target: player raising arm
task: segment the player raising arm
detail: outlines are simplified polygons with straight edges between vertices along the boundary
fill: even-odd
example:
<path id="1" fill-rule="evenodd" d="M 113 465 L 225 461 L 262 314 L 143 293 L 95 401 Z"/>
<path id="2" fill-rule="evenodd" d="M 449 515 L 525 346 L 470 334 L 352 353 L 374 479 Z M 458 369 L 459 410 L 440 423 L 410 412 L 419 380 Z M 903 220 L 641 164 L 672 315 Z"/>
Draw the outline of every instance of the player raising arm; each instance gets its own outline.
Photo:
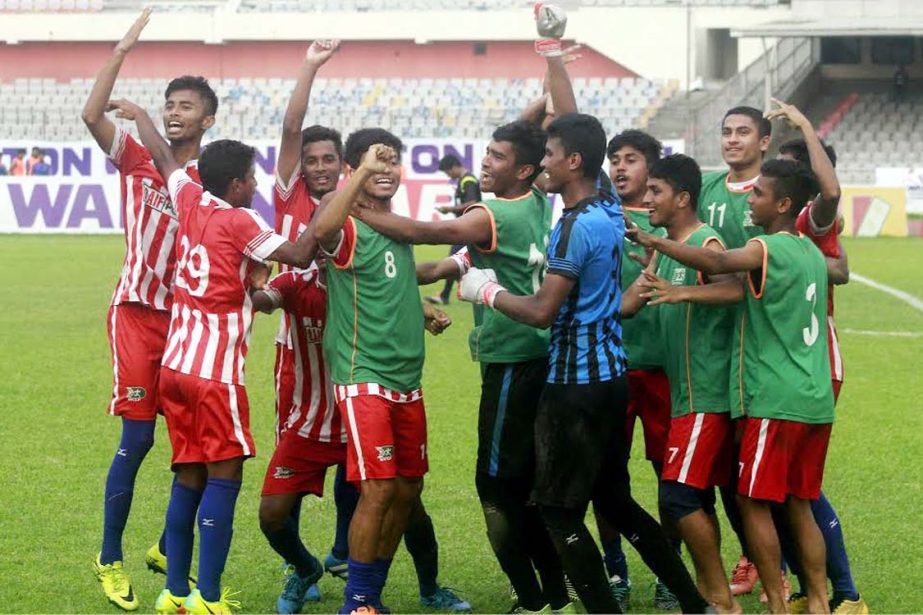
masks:
<path id="1" fill-rule="evenodd" d="M 739 456 L 741 468 L 737 484 L 747 541 L 768 597 L 771 612 L 787 613 L 778 568 L 781 556 L 779 543 L 769 504 L 783 502 L 806 582 L 807 612 L 827 613 L 824 541 L 811 512 L 810 502 L 819 496 L 833 413 L 833 394 L 829 383 L 830 367 L 822 342 L 817 344 L 826 301 L 827 274 L 824 260 L 812 242 L 795 234 L 795 220 L 817 186 L 809 170 L 795 162 L 775 160 L 764 163 L 749 200 L 754 222 L 767 233 L 751 240 L 743 248 L 718 252 L 657 237 L 636 229 L 628 231 L 638 242 L 706 274 L 746 272 L 746 288 L 737 286 L 744 303 L 740 335 L 740 359 L 732 367 L 732 403 L 732 413 L 747 416 Z"/>
<path id="2" fill-rule="evenodd" d="M 124 223 L 125 255 L 120 277 L 112 298 L 107 320 L 112 355 L 114 384 L 108 413 L 122 417 L 122 435 L 106 481 L 103 542 L 93 569 L 108 599 L 123 610 L 137 610 L 139 603 L 123 565 L 122 536 L 129 515 L 137 471 L 153 444 L 156 413 L 161 409 L 158 387 L 161 360 L 166 341 L 172 304 L 175 257 L 174 241 L 178 224 L 166 182 L 151 162 L 151 154 L 126 131 L 105 116 L 105 110 L 121 65 L 150 19 L 150 10 L 144 10 L 112 52 L 112 56 L 100 70 L 81 116 L 96 142 L 116 167 L 120 177 L 121 217 Z M 185 76 L 173 79 L 166 88 L 162 120 L 174 157 L 186 166 L 192 177 L 198 177 L 194 159 L 198 157 L 203 135 L 214 123 L 218 100 L 205 78 Z M 161 534 L 161 540 L 147 551 L 146 564 L 154 572 L 165 573 L 167 567 L 165 538 Z"/>

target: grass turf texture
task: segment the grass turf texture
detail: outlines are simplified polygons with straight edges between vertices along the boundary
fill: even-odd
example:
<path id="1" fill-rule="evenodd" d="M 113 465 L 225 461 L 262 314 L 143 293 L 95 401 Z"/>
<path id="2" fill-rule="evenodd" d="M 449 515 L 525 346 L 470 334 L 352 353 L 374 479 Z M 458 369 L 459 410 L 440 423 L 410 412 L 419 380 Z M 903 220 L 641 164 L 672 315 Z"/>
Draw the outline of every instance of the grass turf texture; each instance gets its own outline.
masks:
<path id="1" fill-rule="evenodd" d="M 122 258 L 121 237 L 4 236 L 0 240 L 4 308 L 0 314 L 0 451 L 0 579 L 0 610 L 11 612 L 118 612 L 104 598 L 89 566 L 100 547 L 104 479 L 120 433 L 119 420 L 105 416 L 112 378 L 104 317 Z M 923 314 L 888 295 L 855 282 L 837 291 L 837 317 L 847 373 L 828 460 L 825 489 L 841 516 L 858 586 L 875 612 L 919 611 L 923 606 L 923 542 L 919 539 L 923 421 L 919 359 L 923 338 L 852 335 L 844 330 L 923 332 Z M 428 335 L 424 378 L 430 433 L 431 469 L 423 496 L 440 540 L 440 582 L 458 588 L 479 612 L 505 612 L 510 607 L 506 581 L 490 550 L 473 484 L 479 375 L 466 350 L 471 308 L 454 301 L 447 309 L 455 325 L 438 339 Z M 257 318 L 248 363 L 248 391 L 258 456 L 247 463 L 231 552 L 223 581 L 238 591 L 245 612 L 271 612 L 282 585 L 281 563 L 258 530 L 257 509 L 263 474 L 272 450 L 273 400 L 272 365 L 277 316 Z M 169 444 L 163 421 L 158 422 L 155 446 L 140 472 L 124 542 L 127 566 L 144 612 L 150 612 L 164 579 L 144 569 L 144 552 L 160 535 L 169 491 Z M 852 270 L 923 298 L 923 241 L 910 239 L 846 240 Z M 301 530 L 309 548 L 321 558 L 331 546 L 334 521 L 331 473 L 325 499 L 305 498 Z M 384 599 L 397 612 L 419 612 L 418 591 L 411 561 L 403 547 L 399 550 Z M 629 547 L 633 612 L 652 612 L 653 577 Z M 641 451 L 638 433 L 632 465 L 634 495 L 650 511 L 656 510 L 654 476 Z M 306 612 L 333 612 L 341 605 L 343 583 L 326 575 L 320 583 L 324 601 L 306 607 Z M 729 570 L 738 557 L 735 542 L 725 523 L 724 560 Z M 444 247 L 418 249 L 419 260 L 442 257 Z M 755 593 L 742 599 L 747 612 L 763 612 Z M 438 292 L 436 285 L 420 292 Z"/>

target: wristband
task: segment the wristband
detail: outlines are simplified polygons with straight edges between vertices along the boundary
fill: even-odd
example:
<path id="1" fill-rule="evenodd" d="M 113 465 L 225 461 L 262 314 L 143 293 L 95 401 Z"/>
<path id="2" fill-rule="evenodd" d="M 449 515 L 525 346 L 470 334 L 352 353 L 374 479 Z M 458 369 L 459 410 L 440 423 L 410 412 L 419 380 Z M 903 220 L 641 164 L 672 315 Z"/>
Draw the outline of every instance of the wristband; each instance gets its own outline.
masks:
<path id="1" fill-rule="evenodd" d="M 544 39 L 535 41 L 534 48 L 536 53 L 545 57 L 561 57 L 563 53 L 562 43 L 560 39 Z"/>
<path id="2" fill-rule="evenodd" d="M 502 291 L 507 291 L 504 287 L 495 282 L 487 282 L 481 290 L 481 296 L 483 304 L 488 305 L 491 309 L 495 309 L 494 304 L 497 295 Z"/>

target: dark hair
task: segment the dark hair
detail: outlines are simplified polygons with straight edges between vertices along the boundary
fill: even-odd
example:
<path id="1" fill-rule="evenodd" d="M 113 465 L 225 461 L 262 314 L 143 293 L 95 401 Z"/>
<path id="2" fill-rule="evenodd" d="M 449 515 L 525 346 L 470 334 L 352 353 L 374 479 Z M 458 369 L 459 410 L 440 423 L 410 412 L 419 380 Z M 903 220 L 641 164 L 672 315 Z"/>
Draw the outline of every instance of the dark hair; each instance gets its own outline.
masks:
<path id="1" fill-rule="evenodd" d="M 373 144 L 382 144 L 393 148 L 400 158 L 403 145 L 399 138 L 387 130 L 380 128 L 368 128 L 355 131 L 348 136 L 345 145 L 345 160 L 352 169 L 357 169 L 361 163 L 362 156 Z"/>
<path id="2" fill-rule="evenodd" d="M 253 165 L 256 149 L 239 141 L 223 139 L 212 142 L 204 148 L 198 160 L 198 168 L 203 187 L 212 194 L 220 198 L 224 198 L 232 179 L 244 179 Z"/>
<path id="3" fill-rule="evenodd" d="M 784 155 L 786 154 L 790 155 L 796 160 L 806 165 L 810 165 L 810 158 L 805 140 L 801 138 L 790 140 L 782 144 L 779 149 L 779 153 Z M 837 159 L 836 152 L 832 145 L 829 145 L 821 141 L 822 146 L 832 165 L 835 167 Z"/>
<path id="4" fill-rule="evenodd" d="M 186 75 L 173 79 L 168 85 L 165 92 L 165 99 L 168 99 L 171 94 L 176 91 L 189 90 L 197 92 L 204 102 L 206 116 L 212 116 L 216 114 L 218 107 L 218 98 L 214 91 L 204 77 Z"/>
<path id="5" fill-rule="evenodd" d="M 656 161 L 660 159 L 663 147 L 660 141 L 651 135 L 643 131 L 634 129 L 629 129 L 618 134 L 609 141 L 607 148 L 607 156 L 611 158 L 617 151 L 626 146 L 631 147 L 641 153 L 644 157 L 649 168 Z"/>
<path id="6" fill-rule="evenodd" d="M 319 125 L 312 125 L 302 130 L 302 149 L 306 144 L 324 141 L 331 141 L 333 144 L 338 156 L 343 159 L 343 144 L 341 135 L 337 130 L 327 127 Z"/>
<path id="7" fill-rule="evenodd" d="M 17 155 L 25 155 L 27 150 L 25 148 L 21 148 L 16 151 Z"/>
<path id="8" fill-rule="evenodd" d="M 544 157 L 544 150 L 546 138 L 546 133 L 536 124 L 523 120 L 519 120 L 501 126 L 493 131 L 492 140 L 499 142 L 509 142 L 512 146 L 515 156 L 515 163 L 520 166 L 530 165 L 534 166 L 534 174 L 527 180 L 530 184 L 541 172 L 541 162 Z"/>
<path id="9" fill-rule="evenodd" d="M 438 166 L 439 171 L 446 172 L 455 167 L 462 166 L 461 162 L 456 156 L 452 155 L 447 155 L 440 159 Z"/>
<path id="10" fill-rule="evenodd" d="M 547 127 L 548 138 L 556 138 L 560 140 L 567 155 L 578 153 L 582 156 L 582 168 L 584 177 L 596 179 L 604 161 L 606 150 L 606 138 L 605 131 L 597 118 L 586 114 L 576 113 L 568 113 L 557 118 Z"/>
<path id="11" fill-rule="evenodd" d="M 730 109 L 726 112 L 722 120 L 722 126 L 729 115 L 743 115 L 749 117 L 756 125 L 758 129 L 760 138 L 771 136 L 772 126 L 770 121 L 766 119 L 761 111 L 753 107 L 747 106 L 738 106 Z"/>
<path id="12" fill-rule="evenodd" d="M 773 180 L 773 193 L 776 199 L 790 198 L 793 203 L 789 214 L 793 217 L 797 216 L 809 201 L 818 191 L 816 178 L 808 167 L 802 163 L 790 160 L 771 159 L 763 163 L 760 172 L 762 177 L 767 177 Z"/>
<path id="13" fill-rule="evenodd" d="M 649 177 L 663 180 L 667 182 L 675 192 L 689 192 L 691 210 L 696 211 L 702 183 L 702 177 L 701 170 L 697 162 L 692 158 L 683 154 L 674 154 L 657 160 L 651 167 L 649 173 Z"/>

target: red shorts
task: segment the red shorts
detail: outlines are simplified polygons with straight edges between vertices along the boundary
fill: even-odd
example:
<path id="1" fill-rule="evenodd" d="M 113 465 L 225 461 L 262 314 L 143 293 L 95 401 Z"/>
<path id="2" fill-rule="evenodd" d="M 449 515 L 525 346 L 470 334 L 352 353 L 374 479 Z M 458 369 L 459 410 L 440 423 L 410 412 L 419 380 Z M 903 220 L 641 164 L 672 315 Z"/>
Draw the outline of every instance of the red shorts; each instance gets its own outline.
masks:
<path id="1" fill-rule="evenodd" d="M 648 370 L 628 370 L 629 403 L 626 411 L 628 442 L 630 450 L 636 417 L 640 417 L 644 434 L 646 458 L 650 461 L 661 464 L 664 462 L 671 419 L 671 396 L 668 378 L 662 369 Z"/>
<path id="2" fill-rule="evenodd" d="M 817 499 L 820 494 L 825 461 L 832 424 L 812 424 L 783 420 L 746 417 L 744 434 L 740 447 L 738 493 L 754 499 L 784 502 L 789 495 L 804 499 Z"/>
<path id="3" fill-rule="evenodd" d="M 249 427 L 249 406 L 244 386 L 224 383 L 185 374 L 163 367 L 160 379 L 160 394 L 172 447 L 172 463 L 211 463 L 241 457 L 251 457 L 255 455 L 255 448 Z"/>
<path id="4" fill-rule="evenodd" d="M 684 416 L 672 419 L 669 434 L 662 476 L 662 480 L 672 480 L 700 489 L 727 485 L 732 475 L 734 444 L 734 427 L 728 413 L 691 413 Z"/>
<path id="5" fill-rule="evenodd" d="M 415 478 L 424 476 L 428 469 L 426 416 L 422 395 L 401 402 L 378 395 L 361 393 L 353 396 L 342 396 L 338 391 L 347 387 L 337 386 L 337 407 L 347 422 L 348 433 L 347 480 L 354 482 L 371 479 L 388 479 L 398 477 Z M 353 385 L 364 388 L 368 385 Z"/>
<path id="6" fill-rule="evenodd" d="M 107 320 L 113 368 L 113 391 L 108 413 L 133 420 L 155 420 L 157 413 L 162 411 L 158 390 L 161 363 L 170 323 L 170 313 L 152 309 L 137 303 L 123 303 L 109 308 Z"/>
<path id="7" fill-rule="evenodd" d="M 276 343 L 275 382 L 276 404 L 276 420 L 275 427 L 276 443 L 281 440 L 281 428 L 286 422 L 293 406 L 295 383 L 295 372 L 294 367 L 295 353 L 284 344 Z"/>
<path id="8" fill-rule="evenodd" d="M 296 430 L 288 430 L 283 435 L 269 463 L 264 480 L 262 495 L 291 494 L 301 494 L 310 493 L 319 497 L 323 495 L 326 472 L 327 468 L 344 463 L 347 456 L 345 443 L 322 442 L 305 438 L 299 435 Z"/>

